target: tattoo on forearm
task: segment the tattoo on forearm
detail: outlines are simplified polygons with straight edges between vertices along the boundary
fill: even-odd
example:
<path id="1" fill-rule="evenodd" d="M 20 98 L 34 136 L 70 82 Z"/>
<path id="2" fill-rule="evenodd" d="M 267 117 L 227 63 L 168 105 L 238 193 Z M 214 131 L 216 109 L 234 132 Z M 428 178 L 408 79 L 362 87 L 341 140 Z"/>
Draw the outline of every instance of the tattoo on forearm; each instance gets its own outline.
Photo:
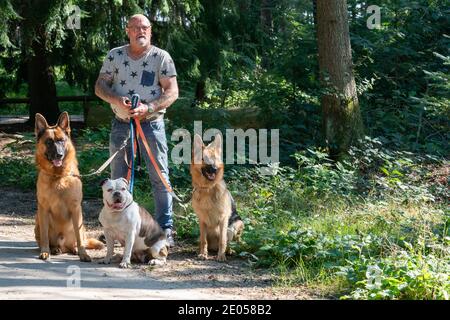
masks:
<path id="1" fill-rule="evenodd" d="M 95 88 L 95 92 L 97 96 L 98 96 L 102 99 L 110 103 L 112 103 L 116 97 L 116 95 L 111 88 L 112 83 L 113 79 L 111 75 L 105 74 L 101 74 L 97 80 Z"/>
<path id="2" fill-rule="evenodd" d="M 164 109 L 168 107 L 177 99 L 177 95 L 175 93 L 167 92 L 160 96 L 160 98 L 155 101 L 152 101 L 152 103 L 155 107 L 155 111 L 159 111 Z"/>

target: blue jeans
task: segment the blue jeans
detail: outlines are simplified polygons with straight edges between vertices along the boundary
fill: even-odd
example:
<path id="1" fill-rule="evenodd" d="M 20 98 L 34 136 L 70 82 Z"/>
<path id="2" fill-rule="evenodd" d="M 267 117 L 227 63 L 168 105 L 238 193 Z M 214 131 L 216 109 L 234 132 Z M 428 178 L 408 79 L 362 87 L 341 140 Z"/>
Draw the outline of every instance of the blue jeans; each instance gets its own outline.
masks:
<path id="1" fill-rule="evenodd" d="M 163 229 L 172 228 L 173 224 L 172 213 L 173 215 L 172 206 L 173 201 L 171 195 L 166 189 L 159 177 L 152 164 L 140 138 L 139 145 L 141 153 L 141 158 L 144 159 L 152 186 L 154 201 L 155 199 L 155 216 L 157 221 Z M 168 163 L 168 150 L 165 130 L 164 119 L 152 121 L 141 122 L 141 126 L 154 157 L 163 175 L 170 186 Z M 129 124 L 113 119 L 110 137 L 110 155 L 116 152 L 121 146 L 124 140 L 130 135 Z M 116 179 L 121 177 L 126 178 L 128 170 L 124 157 L 125 149 L 127 152 L 127 158 L 130 163 L 131 157 L 131 140 L 129 140 L 127 147 L 120 151 L 111 163 L 111 178 Z"/>

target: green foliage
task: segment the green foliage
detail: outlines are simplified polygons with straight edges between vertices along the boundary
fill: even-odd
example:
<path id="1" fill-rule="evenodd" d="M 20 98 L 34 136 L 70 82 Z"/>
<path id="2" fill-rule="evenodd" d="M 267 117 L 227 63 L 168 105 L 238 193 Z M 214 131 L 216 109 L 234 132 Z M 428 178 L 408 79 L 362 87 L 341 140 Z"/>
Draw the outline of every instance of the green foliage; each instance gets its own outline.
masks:
<path id="1" fill-rule="evenodd" d="M 327 153 L 317 150 L 306 149 L 308 150 L 306 151 L 293 154 L 299 165 L 299 169 L 297 172 L 299 178 L 303 179 L 305 188 L 315 194 L 325 195 L 328 194 L 338 194 L 342 195 L 351 193 L 356 189 L 357 178 L 356 171 L 348 161 L 334 163 L 330 158 L 329 160 Z"/>
<path id="2" fill-rule="evenodd" d="M 349 263 L 347 267 L 341 267 L 338 273 L 344 275 L 350 279 L 355 283 L 355 289 L 348 295 L 342 297 L 342 299 L 385 299 L 450 300 L 450 264 L 448 258 L 450 253 L 449 246 L 449 242 L 448 236 L 444 243 L 438 243 L 433 246 L 443 250 L 428 250 L 424 246 L 424 242 L 414 244 L 404 243 L 406 249 L 399 250 L 390 256 L 381 259 L 365 258 Z"/>
<path id="3" fill-rule="evenodd" d="M 2 178 L 1 185 L 6 186 L 12 186 L 24 189 L 34 189 L 37 177 L 34 164 L 30 159 L 5 158 L 1 157 L 0 160 L 0 175 Z"/>
<path id="4" fill-rule="evenodd" d="M 295 157 L 299 164 L 298 169 L 282 167 L 276 176 L 260 176 L 257 170 L 233 170 L 228 178 L 230 187 L 238 201 L 240 213 L 246 225 L 243 244 L 235 247 L 240 256 L 256 267 L 272 267 L 280 274 L 281 284 L 297 285 L 306 284 L 345 298 L 362 299 L 448 299 L 449 280 L 448 276 L 449 232 L 449 216 L 442 210 L 449 195 L 447 189 L 435 180 L 429 180 L 429 167 L 437 168 L 446 164 L 438 159 L 417 157 L 410 153 L 390 150 L 377 140 L 367 138 L 360 148 L 353 148 L 350 158 L 341 163 L 332 163 L 321 150 L 313 150 L 297 153 Z M 378 272 L 382 280 L 380 287 L 371 287 L 372 282 L 366 282 L 373 272 Z M 333 287 L 339 282 L 339 288 Z"/>

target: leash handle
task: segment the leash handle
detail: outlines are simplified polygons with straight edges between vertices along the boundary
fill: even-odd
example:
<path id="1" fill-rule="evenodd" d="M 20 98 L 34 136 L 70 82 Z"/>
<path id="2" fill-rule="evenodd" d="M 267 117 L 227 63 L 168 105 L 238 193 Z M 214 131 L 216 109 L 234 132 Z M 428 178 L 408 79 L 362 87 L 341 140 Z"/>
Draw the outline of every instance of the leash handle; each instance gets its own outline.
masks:
<path id="1" fill-rule="evenodd" d="M 138 107 L 140 102 L 140 98 L 139 94 L 133 94 L 131 98 L 131 109 L 134 109 Z"/>

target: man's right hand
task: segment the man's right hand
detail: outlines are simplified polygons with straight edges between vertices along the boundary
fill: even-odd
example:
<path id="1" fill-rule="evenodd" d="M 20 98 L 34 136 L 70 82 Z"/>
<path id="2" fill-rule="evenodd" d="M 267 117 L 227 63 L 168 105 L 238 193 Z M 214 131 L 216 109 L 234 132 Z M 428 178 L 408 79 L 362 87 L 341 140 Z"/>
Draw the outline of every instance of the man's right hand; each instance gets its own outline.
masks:
<path id="1" fill-rule="evenodd" d="M 127 97 L 122 96 L 118 96 L 116 100 L 115 105 L 119 106 L 119 107 L 128 112 L 131 106 L 131 102 L 129 98 Z"/>

